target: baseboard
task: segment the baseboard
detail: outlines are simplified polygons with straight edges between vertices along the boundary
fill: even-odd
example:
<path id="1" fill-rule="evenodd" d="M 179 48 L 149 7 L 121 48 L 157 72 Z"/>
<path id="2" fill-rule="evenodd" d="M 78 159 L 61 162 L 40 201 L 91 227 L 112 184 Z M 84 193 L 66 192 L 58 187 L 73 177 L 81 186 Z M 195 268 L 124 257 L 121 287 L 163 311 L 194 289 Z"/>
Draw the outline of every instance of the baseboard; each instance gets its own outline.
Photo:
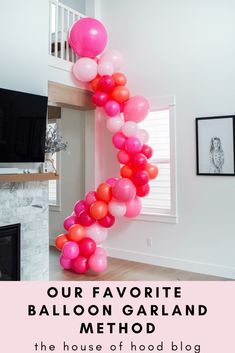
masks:
<path id="1" fill-rule="evenodd" d="M 203 274 L 222 277 L 230 279 L 235 279 L 235 268 L 220 265 L 184 260 L 176 258 L 165 257 L 157 255 L 145 253 L 142 253 L 124 249 L 105 247 L 105 249 L 110 257 L 118 258 L 143 263 L 160 266 L 187 271 Z"/>

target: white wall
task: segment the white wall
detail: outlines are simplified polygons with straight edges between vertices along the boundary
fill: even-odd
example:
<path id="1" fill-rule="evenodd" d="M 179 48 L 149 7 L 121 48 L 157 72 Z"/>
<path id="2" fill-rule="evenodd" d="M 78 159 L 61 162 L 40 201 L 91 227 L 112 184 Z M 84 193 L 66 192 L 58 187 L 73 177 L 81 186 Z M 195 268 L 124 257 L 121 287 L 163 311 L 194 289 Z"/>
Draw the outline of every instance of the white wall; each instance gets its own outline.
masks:
<path id="1" fill-rule="evenodd" d="M 235 177 L 210 177 L 196 176 L 195 165 L 195 117 L 232 114 L 235 112 L 235 67 L 234 63 L 235 51 L 234 41 L 235 31 L 234 15 L 235 11 L 235 2 L 231 0 L 218 1 L 212 0 L 181 0 L 177 1 L 167 0 L 149 0 L 145 2 L 138 0 L 100 1 L 102 20 L 108 31 L 109 37 L 109 48 L 119 49 L 125 57 L 125 71 L 128 77 L 128 86 L 133 94 L 141 94 L 146 96 L 176 95 L 176 118 L 178 169 L 177 177 L 178 191 L 179 224 L 175 225 L 169 224 L 138 221 L 122 221 L 111 231 L 107 244 L 111 255 L 172 267 L 235 278 L 235 258 L 234 254 L 235 242 L 234 232 L 235 226 L 234 208 L 235 192 Z M 105 148 L 102 152 L 102 159 L 106 161 L 106 176 L 111 176 L 116 172 L 113 164 L 109 162 L 115 156 Z M 146 243 L 146 237 L 153 237 L 153 247 L 149 249 Z"/>
<path id="2" fill-rule="evenodd" d="M 49 229 L 50 233 L 50 243 L 53 244 L 55 236 L 63 232 L 63 219 L 72 213 L 74 203 L 79 199 L 84 198 L 85 180 L 85 159 L 84 161 L 85 154 L 84 150 L 85 138 L 85 113 L 77 110 L 68 109 L 62 108 L 62 117 L 60 123 L 60 130 L 64 140 L 68 142 L 68 146 L 67 150 L 61 152 L 61 167 L 60 171 L 61 193 L 61 212 L 56 212 L 50 211 L 50 225 Z"/>

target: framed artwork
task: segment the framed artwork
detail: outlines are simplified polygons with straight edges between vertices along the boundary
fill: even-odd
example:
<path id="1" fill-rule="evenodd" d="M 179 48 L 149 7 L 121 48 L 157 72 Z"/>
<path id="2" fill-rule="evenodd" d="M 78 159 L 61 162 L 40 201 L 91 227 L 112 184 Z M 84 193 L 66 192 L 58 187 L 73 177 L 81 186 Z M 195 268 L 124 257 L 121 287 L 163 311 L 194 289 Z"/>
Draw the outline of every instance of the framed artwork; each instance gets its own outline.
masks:
<path id="1" fill-rule="evenodd" d="M 203 117 L 196 118 L 196 143 L 197 165 L 197 175 L 235 176 L 235 161 L 234 157 L 235 145 L 235 115 L 229 116 Z"/>

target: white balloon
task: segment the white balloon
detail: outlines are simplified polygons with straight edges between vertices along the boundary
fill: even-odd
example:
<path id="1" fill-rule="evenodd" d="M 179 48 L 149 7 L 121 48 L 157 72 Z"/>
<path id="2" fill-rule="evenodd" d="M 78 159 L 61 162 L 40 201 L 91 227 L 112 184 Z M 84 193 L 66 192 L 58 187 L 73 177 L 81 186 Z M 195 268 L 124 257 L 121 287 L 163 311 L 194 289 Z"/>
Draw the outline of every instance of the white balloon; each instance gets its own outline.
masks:
<path id="1" fill-rule="evenodd" d="M 115 217 L 121 217 L 125 215 L 126 211 L 126 204 L 122 202 L 119 202 L 115 200 L 111 200 L 108 206 L 109 212 Z"/>
<path id="2" fill-rule="evenodd" d="M 124 121 L 119 117 L 110 117 L 112 118 L 108 118 L 107 121 L 106 126 L 109 131 L 113 133 L 119 132 L 121 129 L 124 123 Z"/>
<path id="3" fill-rule="evenodd" d="M 97 243 L 95 244 L 100 244 L 104 241 L 106 240 L 108 233 L 107 229 L 103 227 L 96 223 L 88 227 L 86 227 L 86 236 L 91 238 Z"/>
<path id="4" fill-rule="evenodd" d="M 96 61 L 90 58 L 85 58 L 85 57 L 77 60 L 75 64 L 73 66 L 73 73 L 76 79 L 82 82 L 88 82 L 94 79 L 97 75 L 97 65 Z"/>
<path id="5" fill-rule="evenodd" d="M 103 61 L 98 64 L 98 74 L 101 76 L 106 75 L 110 75 L 110 76 L 112 75 L 114 71 L 114 67 L 113 67 L 112 63 L 111 63 L 107 61 Z"/>
<path id="6" fill-rule="evenodd" d="M 149 135 L 148 131 L 147 131 L 144 129 L 139 129 L 136 136 L 143 144 L 147 143 L 147 142 L 149 139 Z"/>
<path id="7" fill-rule="evenodd" d="M 105 61 L 108 62 L 112 63 L 113 66 L 115 71 L 119 70 L 123 64 L 123 57 L 121 53 L 117 50 L 116 49 L 112 49 L 112 50 L 105 51 L 101 56 L 99 60 L 100 63 Z"/>
<path id="8" fill-rule="evenodd" d="M 127 123 L 126 121 L 122 127 L 122 133 L 127 137 L 129 137 L 136 136 L 138 131 L 138 126 L 135 122 L 131 121 L 127 121 Z"/>

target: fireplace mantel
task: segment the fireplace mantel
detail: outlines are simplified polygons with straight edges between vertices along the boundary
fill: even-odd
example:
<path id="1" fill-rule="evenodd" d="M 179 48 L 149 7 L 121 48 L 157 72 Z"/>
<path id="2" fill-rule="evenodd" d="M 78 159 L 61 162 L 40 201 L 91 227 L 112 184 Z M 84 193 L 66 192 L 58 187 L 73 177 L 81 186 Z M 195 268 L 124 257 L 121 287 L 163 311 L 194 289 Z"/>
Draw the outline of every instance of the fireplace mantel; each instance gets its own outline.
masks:
<path id="1" fill-rule="evenodd" d="M 55 180 L 59 179 L 59 175 L 58 174 L 50 173 L 33 173 L 29 174 L 0 174 L 0 182 L 21 182 L 40 181 Z"/>

